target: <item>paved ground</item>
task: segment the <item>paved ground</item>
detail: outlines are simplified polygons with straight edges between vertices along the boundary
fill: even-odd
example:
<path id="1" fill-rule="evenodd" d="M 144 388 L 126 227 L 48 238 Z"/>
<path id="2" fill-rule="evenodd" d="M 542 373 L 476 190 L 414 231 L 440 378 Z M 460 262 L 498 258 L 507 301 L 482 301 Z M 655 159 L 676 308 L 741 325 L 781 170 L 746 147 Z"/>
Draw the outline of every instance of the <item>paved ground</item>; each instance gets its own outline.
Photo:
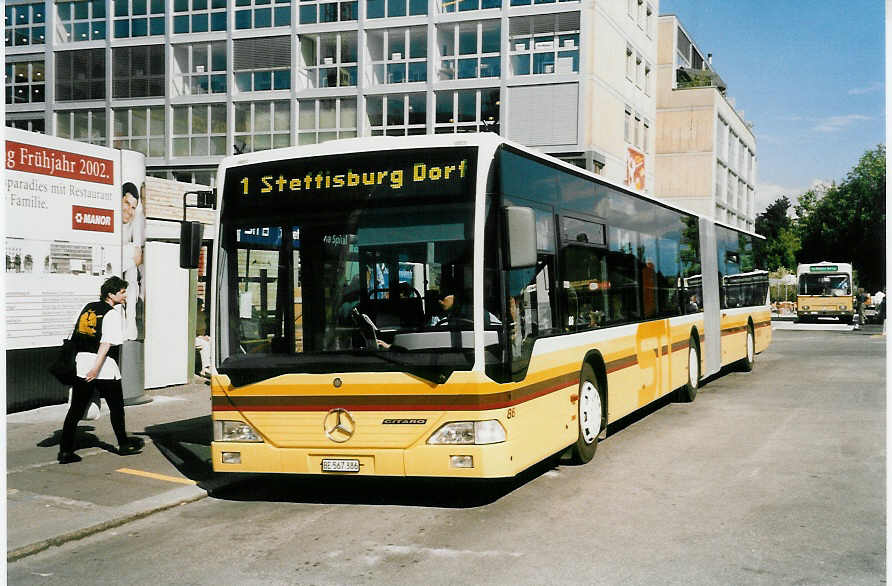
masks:
<path id="1" fill-rule="evenodd" d="M 67 410 L 67 405 L 57 405 L 7 415 L 7 560 L 14 560 L 57 544 L 76 539 L 171 506 L 205 497 L 215 480 L 209 464 L 210 418 L 209 386 L 202 382 L 150 391 L 151 403 L 125 407 L 127 431 L 146 440 L 146 448 L 139 454 L 123 457 L 114 453 L 115 440 L 104 401 L 101 417 L 95 421 L 81 421 L 78 429 L 79 453 L 83 462 L 63 466 L 56 462 L 62 423 Z"/>
<path id="2" fill-rule="evenodd" d="M 126 408 L 127 430 L 146 439 L 146 448 L 141 454 L 125 457 L 113 454 L 113 435 L 106 411 L 98 421 L 82 421 L 79 430 L 83 462 L 66 466 L 58 465 L 55 460 L 66 405 L 59 405 L 8 415 L 7 420 L 7 561 L 19 560 L 55 545 L 64 544 L 185 503 L 203 499 L 208 493 L 220 490 L 226 482 L 212 473 L 209 462 L 210 420 L 209 389 L 204 382 L 152 391 L 153 402 Z M 779 321 L 774 324 L 775 329 L 813 329 L 850 331 L 852 327 L 833 324 L 795 324 Z M 872 325 L 852 334 L 882 336 L 880 328 Z M 760 368 L 771 368 L 768 356 L 759 360 Z M 715 390 L 729 382 L 720 380 L 710 386 Z"/>

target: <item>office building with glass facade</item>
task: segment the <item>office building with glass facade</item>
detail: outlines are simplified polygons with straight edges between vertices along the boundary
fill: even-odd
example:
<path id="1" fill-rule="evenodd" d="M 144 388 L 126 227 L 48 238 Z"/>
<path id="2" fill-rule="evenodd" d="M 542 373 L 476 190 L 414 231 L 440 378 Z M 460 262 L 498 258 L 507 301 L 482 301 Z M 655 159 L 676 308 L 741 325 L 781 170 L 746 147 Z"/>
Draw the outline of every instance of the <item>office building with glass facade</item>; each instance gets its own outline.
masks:
<path id="1" fill-rule="evenodd" d="M 6 60 L 6 121 L 9 126 L 146 153 L 149 175 L 212 185 L 217 162 L 226 155 L 359 136 L 490 131 L 560 157 L 646 191 L 653 192 L 656 104 L 657 0 L 66 0 L 41 2 L 8 0 L 5 6 Z"/>

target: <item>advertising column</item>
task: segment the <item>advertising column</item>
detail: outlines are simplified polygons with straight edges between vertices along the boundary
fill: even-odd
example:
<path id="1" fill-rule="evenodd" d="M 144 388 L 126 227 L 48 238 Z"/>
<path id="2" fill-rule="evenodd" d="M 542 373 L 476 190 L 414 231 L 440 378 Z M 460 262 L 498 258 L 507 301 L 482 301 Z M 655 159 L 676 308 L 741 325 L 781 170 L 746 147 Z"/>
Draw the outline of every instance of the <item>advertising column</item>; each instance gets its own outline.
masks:
<path id="1" fill-rule="evenodd" d="M 125 326 L 125 341 L 122 348 L 123 376 L 122 384 L 125 404 L 130 405 L 151 401 L 144 393 L 145 303 L 146 280 L 144 259 L 145 251 L 146 216 L 145 211 L 145 155 L 132 151 L 121 151 L 122 171 L 121 203 L 122 229 L 122 271 L 124 280 L 128 282 L 126 319 Z"/>

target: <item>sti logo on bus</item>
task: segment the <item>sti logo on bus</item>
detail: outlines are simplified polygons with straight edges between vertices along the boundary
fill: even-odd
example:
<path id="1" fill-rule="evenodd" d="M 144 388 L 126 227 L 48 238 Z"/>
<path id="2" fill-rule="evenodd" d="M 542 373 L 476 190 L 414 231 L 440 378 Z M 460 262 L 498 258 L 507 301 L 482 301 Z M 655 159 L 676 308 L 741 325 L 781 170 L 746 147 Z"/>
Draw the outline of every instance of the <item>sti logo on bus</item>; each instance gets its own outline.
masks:
<path id="1" fill-rule="evenodd" d="M 836 272 L 839 270 L 837 265 L 825 265 L 823 266 L 813 266 L 809 268 L 810 272 Z"/>

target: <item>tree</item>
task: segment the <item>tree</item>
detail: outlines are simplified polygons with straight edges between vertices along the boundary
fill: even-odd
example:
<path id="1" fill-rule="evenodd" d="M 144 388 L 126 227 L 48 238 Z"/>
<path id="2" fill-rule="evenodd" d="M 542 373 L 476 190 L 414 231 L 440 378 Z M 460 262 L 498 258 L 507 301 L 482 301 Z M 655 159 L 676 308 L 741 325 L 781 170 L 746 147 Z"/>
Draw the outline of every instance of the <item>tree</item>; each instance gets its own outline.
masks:
<path id="1" fill-rule="evenodd" d="M 765 211 L 756 216 L 755 229 L 757 233 L 765 237 L 764 241 L 756 240 L 757 254 L 761 258 L 763 266 L 773 272 L 781 267 L 792 268 L 797 264 L 795 256 L 800 247 L 799 239 L 794 230 L 793 223 L 788 214 L 791 204 L 790 199 L 784 195 L 767 207 Z"/>
<path id="2" fill-rule="evenodd" d="M 801 242 L 801 248 L 796 255 L 798 262 L 851 261 L 859 275 L 860 285 L 872 291 L 885 287 L 885 145 L 879 145 L 874 149 L 866 152 L 840 185 L 831 185 L 822 197 L 814 190 L 804 193 L 795 207 L 796 213 L 795 231 Z"/>

